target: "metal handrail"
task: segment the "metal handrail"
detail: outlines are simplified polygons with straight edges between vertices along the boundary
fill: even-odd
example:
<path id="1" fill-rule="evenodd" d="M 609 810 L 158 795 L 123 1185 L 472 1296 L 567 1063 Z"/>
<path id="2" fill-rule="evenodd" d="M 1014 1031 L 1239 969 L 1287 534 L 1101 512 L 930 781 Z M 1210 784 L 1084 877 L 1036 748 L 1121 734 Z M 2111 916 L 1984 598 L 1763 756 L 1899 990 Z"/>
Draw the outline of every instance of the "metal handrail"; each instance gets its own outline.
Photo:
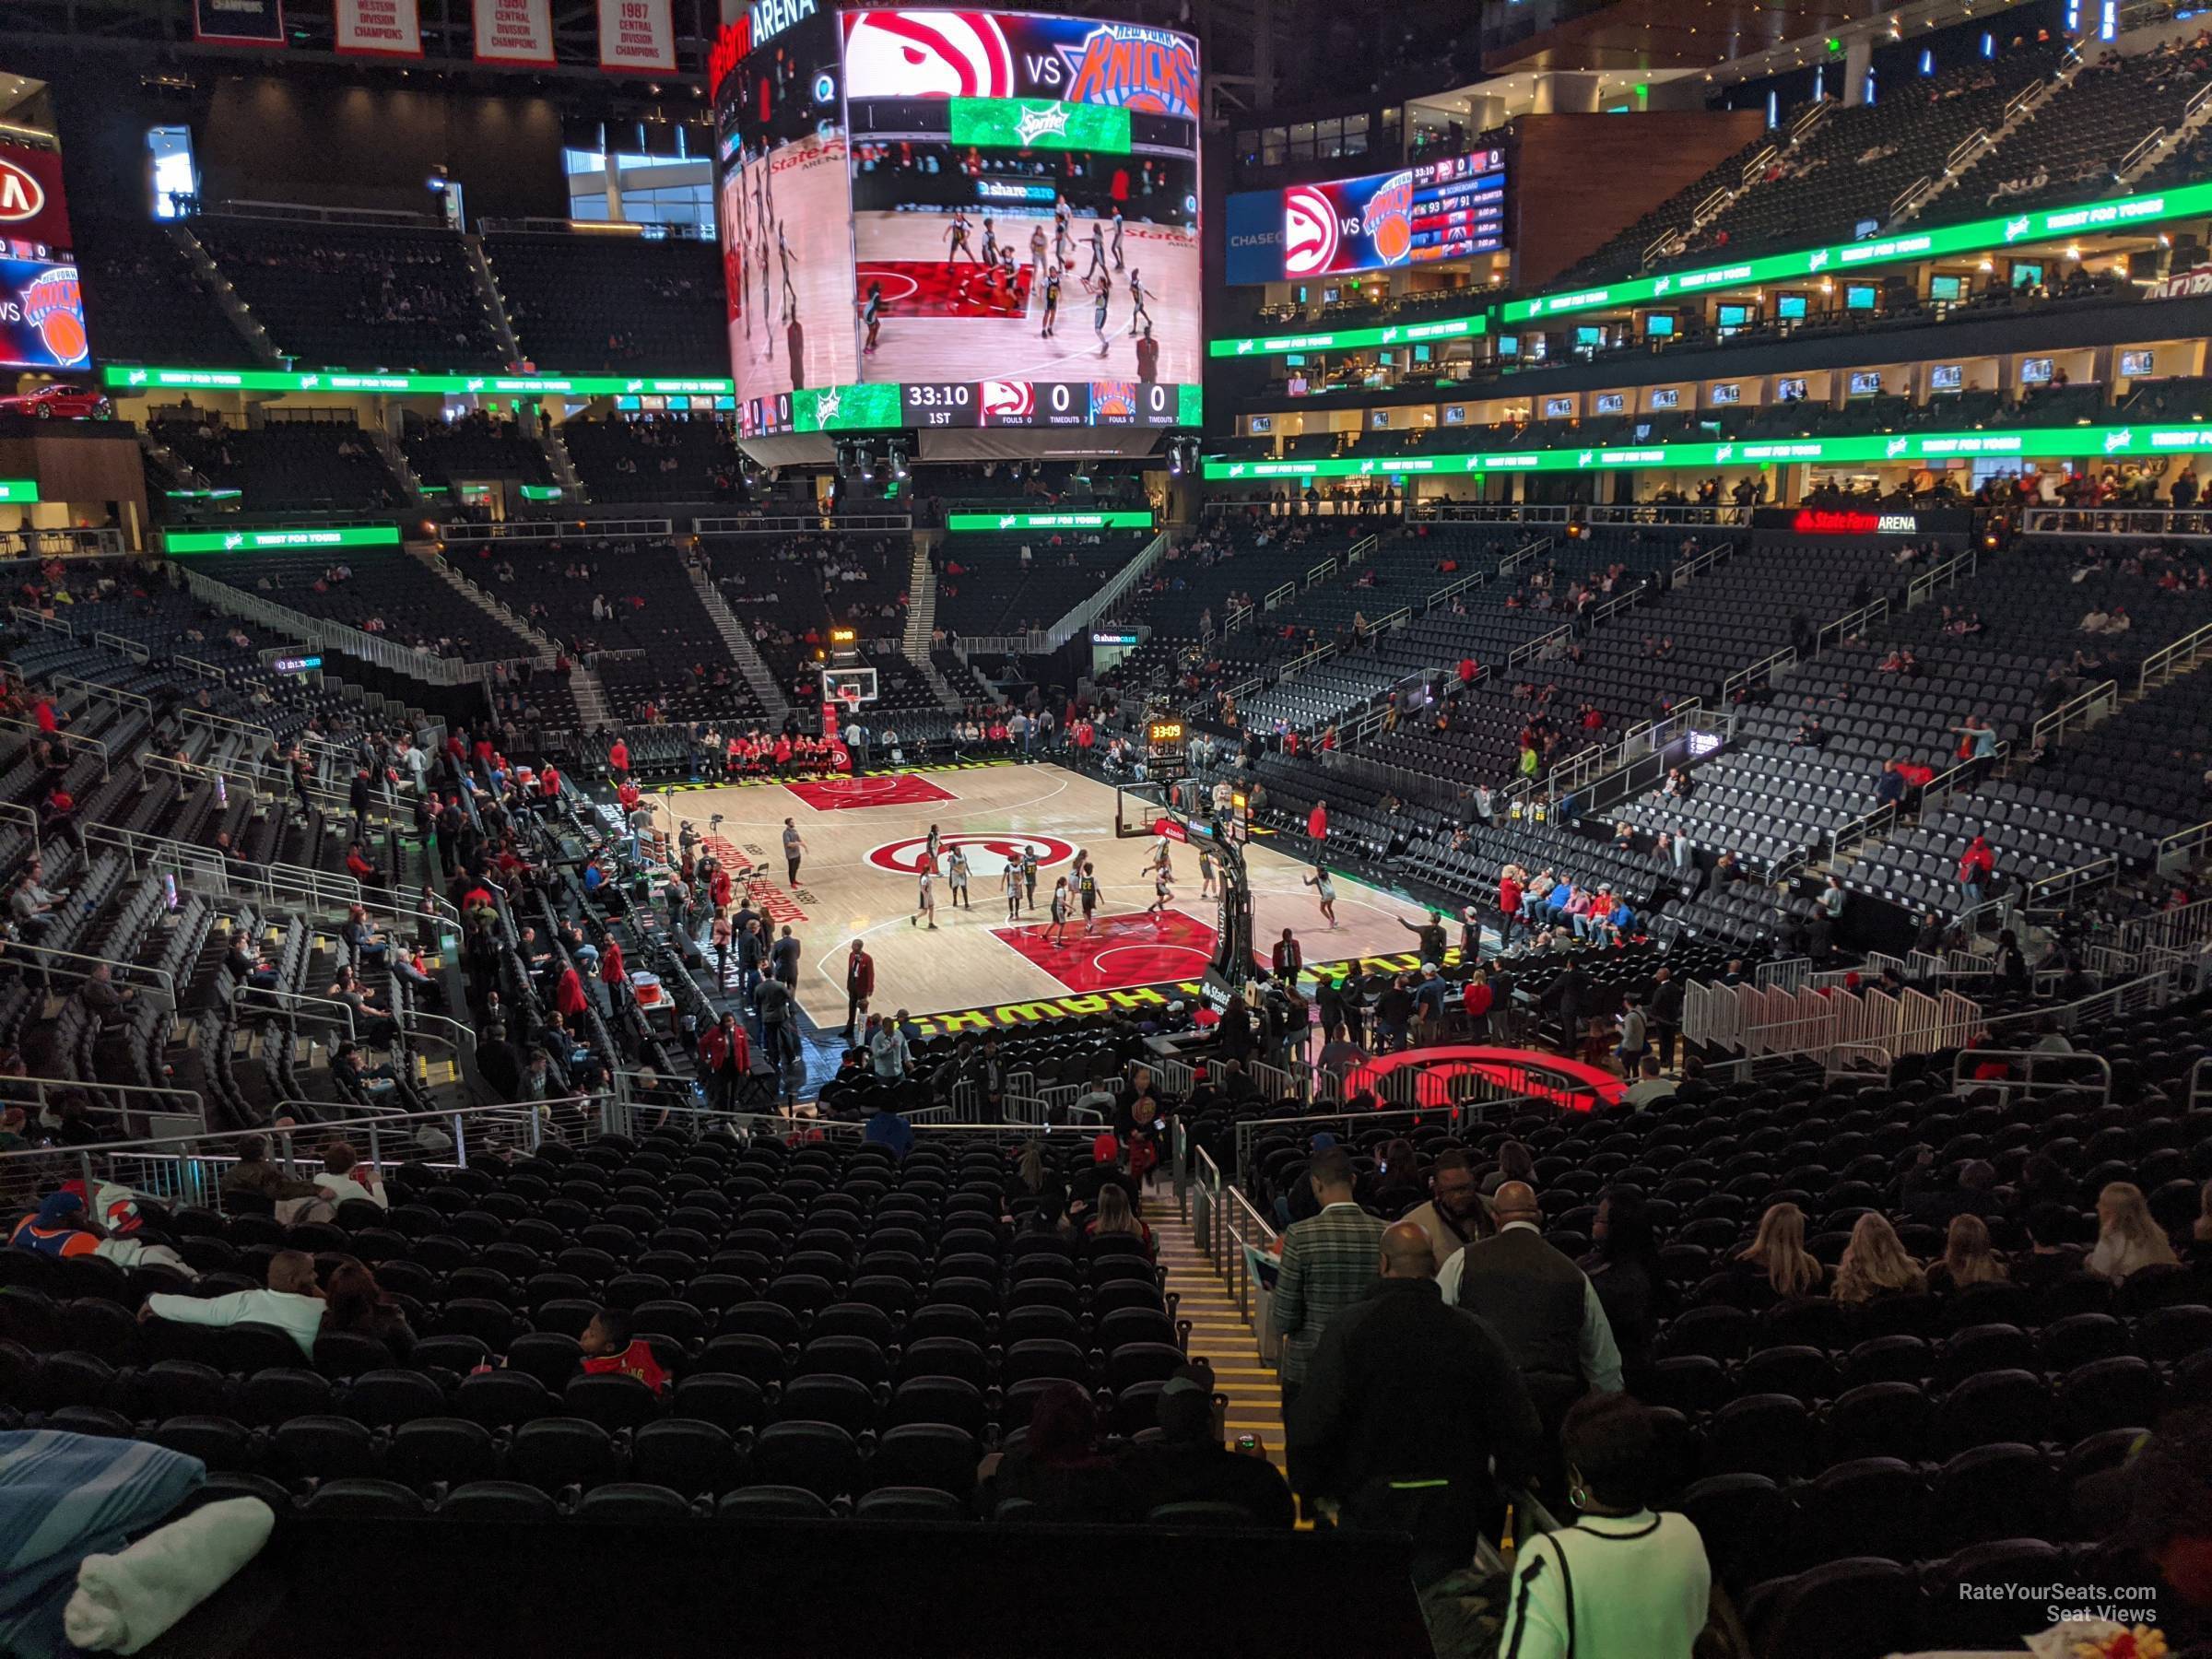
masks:
<path id="1" fill-rule="evenodd" d="M 89 979 L 94 968 L 104 966 L 125 974 L 144 974 L 151 976 L 154 982 L 151 987 L 135 987 L 156 989 L 174 1008 L 176 1002 L 174 977 L 167 971 L 152 966 L 124 961 L 89 953 L 75 951 L 22 941 L 10 941 L 6 948 L 9 956 L 28 955 L 38 958 L 55 958 L 66 962 L 83 962 L 93 966 L 83 970 L 41 964 L 42 971 Z"/>
<path id="2" fill-rule="evenodd" d="M 2146 693 L 2193 669 L 2212 653 L 2212 623 L 2207 623 L 2147 656 L 2139 668 L 2136 689 L 2140 693 Z"/>
<path id="3" fill-rule="evenodd" d="M 2040 751 L 2059 740 L 2077 724 L 2083 730 L 2112 713 L 2118 709 L 2122 690 L 2116 680 L 2108 680 L 2082 691 L 2037 721 L 2031 730 L 2031 748 Z"/>
<path id="4" fill-rule="evenodd" d="M 150 700 L 139 694 L 129 692 L 100 683 L 67 675 L 48 676 L 49 683 L 54 687 L 79 689 L 92 696 L 114 702 L 150 714 L 152 708 Z"/>
<path id="5" fill-rule="evenodd" d="M 243 997 L 264 997 L 271 999 L 287 1011 L 306 1017 L 343 1022 L 348 1041 L 358 1044 L 359 1037 L 351 1006 L 338 1000 L 305 993 L 249 984 L 239 986 L 237 995 Z"/>
<path id="6" fill-rule="evenodd" d="M 72 1093 L 90 1097 L 112 1096 L 151 1096 L 159 1100 L 178 1102 L 175 1111 L 205 1119 L 204 1100 L 197 1091 L 159 1086 L 90 1082 L 68 1078 L 39 1077 L 0 1077 L 0 1100 L 11 1104 L 46 1106 L 53 1096 Z M 108 1109 L 126 1112 L 133 1109 L 126 1102 Z"/>
<path id="7" fill-rule="evenodd" d="M 2006 1096 L 2088 1088 L 2080 1074 L 2086 1063 L 2091 1063 L 2102 1079 L 2098 1104 L 2109 1100 L 2112 1075 L 2109 1060 L 2093 1052 L 1975 1047 L 1959 1050 L 1954 1058 L 1952 1077 L 1954 1093 L 1964 1095 L 1969 1088 L 1990 1088 Z M 2018 1065 L 2026 1072 L 2025 1077 L 1988 1079 L 1974 1077 L 1971 1065 L 1988 1060 L 2003 1061 L 2008 1068 Z M 2075 1075 L 2054 1079 L 2038 1079 L 2038 1067 L 2070 1069 Z"/>
<path id="8" fill-rule="evenodd" d="M 91 752 L 99 761 L 103 780 L 112 776 L 110 751 L 103 742 L 59 729 L 52 733 L 44 733 L 35 721 L 14 716 L 0 716 L 0 729 L 33 733 L 60 741 L 65 752 L 73 748 Z"/>
<path id="9" fill-rule="evenodd" d="M 1905 606 L 1908 611 L 1925 602 L 1939 588 L 1952 584 L 1976 573 L 1978 570 L 1978 550 L 1969 549 L 1928 569 L 1908 583 Z"/>

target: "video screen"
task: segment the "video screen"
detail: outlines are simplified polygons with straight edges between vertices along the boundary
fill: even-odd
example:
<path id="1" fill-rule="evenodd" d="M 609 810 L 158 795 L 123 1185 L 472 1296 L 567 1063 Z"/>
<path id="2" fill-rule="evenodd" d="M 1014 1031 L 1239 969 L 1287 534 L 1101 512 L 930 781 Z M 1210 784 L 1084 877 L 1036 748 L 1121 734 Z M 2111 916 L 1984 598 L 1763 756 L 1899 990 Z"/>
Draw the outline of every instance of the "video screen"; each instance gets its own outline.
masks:
<path id="1" fill-rule="evenodd" d="M 743 429 L 755 432 L 790 429 L 790 394 L 795 388 L 845 384 L 859 378 L 850 251 L 847 146 L 843 129 L 835 18 L 824 14 L 803 18 L 748 52 L 750 18 L 728 27 L 715 54 L 718 175 L 717 230 L 724 264 L 726 316 L 735 393 Z"/>
<path id="2" fill-rule="evenodd" d="M 1504 246 L 1506 174 L 1503 150 L 1492 148 L 1444 159 L 1392 173 L 1288 187 L 1282 194 L 1282 275 L 1290 278 L 1394 268 L 1406 264 L 1459 259 L 1499 251 Z"/>
<path id="3" fill-rule="evenodd" d="M 53 371 L 80 369 L 89 362 L 89 350 L 77 268 L 74 264 L 0 257 L 0 366 Z"/>
<path id="4" fill-rule="evenodd" d="M 1089 412 L 1093 424 L 1111 424 L 1133 402 L 1146 416 L 1176 401 L 1135 389 L 1198 383 L 1203 358 L 1197 157 L 1199 75 L 1196 43 L 1188 36 L 1155 28 L 1040 14 L 862 9 L 841 13 L 843 102 L 850 142 L 851 244 L 844 277 L 855 300 L 853 331 L 858 380 L 930 384 L 991 376 L 1005 388 L 1033 387 L 1032 397 L 1002 388 L 984 424 L 1042 424 L 1048 387 L 1107 387 Z M 977 424 L 956 404 L 935 424 Z"/>

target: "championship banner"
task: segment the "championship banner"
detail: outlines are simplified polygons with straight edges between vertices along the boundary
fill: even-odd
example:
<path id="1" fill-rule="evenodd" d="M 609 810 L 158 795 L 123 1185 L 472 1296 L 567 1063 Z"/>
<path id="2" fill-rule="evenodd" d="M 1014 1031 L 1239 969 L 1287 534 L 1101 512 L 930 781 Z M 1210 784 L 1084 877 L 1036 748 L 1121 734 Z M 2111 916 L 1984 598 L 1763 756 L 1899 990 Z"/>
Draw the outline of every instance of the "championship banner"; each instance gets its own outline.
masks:
<path id="1" fill-rule="evenodd" d="M 60 156 L 53 151 L 35 149 L 28 146 L 0 141 L 0 241 L 29 243 L 65 251 L 73 248 Z"/>
<path id="2" fill-rule="evenodd" d="M 423 56 L 418 12 L 418 0 L 335 0 L 335 49 L 341 53 L 418 58 Z"/>
<path id="3" fill-rule="evenodd" d="M 195 37 L 201 42 L 281 49 L 285 42 L 281 0 L 194 0 Z"/>
<path id="4" fill-rule="evenodd" d="M 548 0 L 474 0 L 474 58 L 479 62 L 551 66 L 556 63 Z"/>
<path id="5" fill-rule="evenodd" d="M 677 65 L 671 0 L 598 0 L 599 52 L 601 69 L 609 72 L 650 74 L 674 74 Z"/>

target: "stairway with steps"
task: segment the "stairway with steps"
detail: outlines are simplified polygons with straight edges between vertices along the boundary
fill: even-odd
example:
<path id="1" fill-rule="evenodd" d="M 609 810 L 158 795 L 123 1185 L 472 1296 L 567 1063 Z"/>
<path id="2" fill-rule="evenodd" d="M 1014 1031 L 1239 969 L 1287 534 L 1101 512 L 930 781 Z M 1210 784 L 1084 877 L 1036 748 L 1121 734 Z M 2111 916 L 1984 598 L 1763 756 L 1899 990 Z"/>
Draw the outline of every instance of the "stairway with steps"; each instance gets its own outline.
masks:
<path id="1" fill-rule="evenodd" d="M 1257 1333 L 1238 1309 L 1230 1288 L 1196 1242 L 1188 1219 L 1176 1214 L 1169 1188 L 1164 1185 L 1148 1194 L 1143 1206 L 1144 1218 L 1154 1231 L 1160 1263 L 1168 1269 L 1166 1289 L 1178 1299 L 1175 1318 L 1190 1323 L 1187 1354 L 1211 1363 L 1218 1391 L 1229 1396 L 1225 1437 L 1232 1445 L 1238 1436 L 1248 1433 L 1258 1436 L 1270 1459 L 1279 1469 L 1284 1464 L 1284 1434 L 1280 1411 L 1280 1384 L 1274 1368 L 1260 1359 Z"/>
<path id="2" fill-rule="evenodd" d="M 567 688 L 577 710 L 579 726 L 585 731 L 594 731 L 611 724 L 613 712 L 603 684 L 593 670 L 579 660 L 572 665 Z"/>
<path id="3" fill-rule="evenodd" d="M 782 688 L 760 657 L 745 629 L 702 567 L 693 564 L 688 573 L 706 610 L 722 637 L 732 658 L 767 711 L 771 726 L 779 726 L 790 712 L 790 705 Z"/>
<path id="4" fill-rule="evenodd" d="M 550 667 L 560 648 L 558 642 L 530 622 L 523 616 L 433 552 L 418 547 L 417 554 L 441 580 L 490 617 L 524 636 L 537 649 L 536 666 Z"/>

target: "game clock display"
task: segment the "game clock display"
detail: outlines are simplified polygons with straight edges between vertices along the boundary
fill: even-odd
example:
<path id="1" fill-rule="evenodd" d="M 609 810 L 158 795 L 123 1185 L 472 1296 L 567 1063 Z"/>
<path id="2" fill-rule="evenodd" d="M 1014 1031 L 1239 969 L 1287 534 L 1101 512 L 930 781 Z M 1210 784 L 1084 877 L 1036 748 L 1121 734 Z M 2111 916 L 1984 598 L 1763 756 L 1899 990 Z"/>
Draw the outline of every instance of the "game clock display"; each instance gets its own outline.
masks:
<path id="1" fill-rule="evenodd" d="M 905 424 L 917 428 L 1173 427 L 1179 423 L 1180 398 L 1176 388 L 1154 382 L 1112 380 L 1072 382 L 994 380 L 980 382 L 906 382 L 901 388 L 901 409 Z"/>

